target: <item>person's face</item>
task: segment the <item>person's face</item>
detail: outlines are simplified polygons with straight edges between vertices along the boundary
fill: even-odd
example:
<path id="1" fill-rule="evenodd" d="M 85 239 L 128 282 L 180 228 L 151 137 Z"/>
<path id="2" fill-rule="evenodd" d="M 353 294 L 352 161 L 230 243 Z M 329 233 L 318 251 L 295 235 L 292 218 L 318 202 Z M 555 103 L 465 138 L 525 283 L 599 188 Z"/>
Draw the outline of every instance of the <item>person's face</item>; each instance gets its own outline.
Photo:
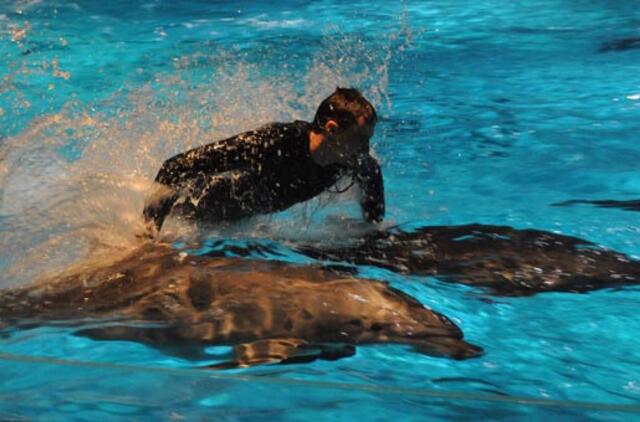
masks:
<path id="1" fill-rule="evenodd" d="M 366 124 L 363 118 L 359 123 L 346 128 L 340 128 L 336 122 L 332 120 L 328 121 L 325 125 L 325 137 L 316 154 L 322 165 L 335 164 L 347 164 L 351 162 L 360 155 L 369 154 L 369 140 L 373 136 L 375 128 L 375 123 Z"/>

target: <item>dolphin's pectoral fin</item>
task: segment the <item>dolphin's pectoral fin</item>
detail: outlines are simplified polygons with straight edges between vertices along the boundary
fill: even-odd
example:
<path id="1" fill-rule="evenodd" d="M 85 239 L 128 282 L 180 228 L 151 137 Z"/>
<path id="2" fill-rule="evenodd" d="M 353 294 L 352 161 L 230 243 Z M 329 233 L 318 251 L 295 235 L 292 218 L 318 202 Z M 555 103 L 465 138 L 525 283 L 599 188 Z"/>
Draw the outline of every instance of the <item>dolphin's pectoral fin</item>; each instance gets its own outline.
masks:
<path id="1" fill-rule="evenodd" d="M 294 338 L 262 339 L 249 343 L 240 344 L 234 347 L 234 356 L 233 360 L 203 367 L 207 369 L 226 369 L 253 366 L 263 364 L 277 363 L 282 364 L 307 363 L 319 359 L 334 360 L 355 355 L 355 346 L 348 344 L 311 344 L 303 340 Z"/>
<path id="2" fill-rule="evenodd" d="M 260 340 L 249 343 L 245 343 L 234 346 L 233 351 L 233 360 L 203 367 L 209 369 L 225 369 L 243 367 L 248 367 L 256 365 L 272 363 L 281 363 L 289 359 L 301 358 L 307 354 L 303 351 L 309 344 L 302 340 L 293 338 L 281 338 L 277 339 L 270 339 Z M 311 360 L 316 359 L 313 356 Z"/>
<path id="3" fill-rule="evenodd" d="M 413 348 L 416 352 L 432 356 L 440 356 L 447 357 L 459 360 L 467 359 L 481 356 L 483 353 L 483 348 L 468 343 L 463 340 L 451 337 L 432 337 L 427 339 L 419 341 L 415 341 L 410 343 Z"/>

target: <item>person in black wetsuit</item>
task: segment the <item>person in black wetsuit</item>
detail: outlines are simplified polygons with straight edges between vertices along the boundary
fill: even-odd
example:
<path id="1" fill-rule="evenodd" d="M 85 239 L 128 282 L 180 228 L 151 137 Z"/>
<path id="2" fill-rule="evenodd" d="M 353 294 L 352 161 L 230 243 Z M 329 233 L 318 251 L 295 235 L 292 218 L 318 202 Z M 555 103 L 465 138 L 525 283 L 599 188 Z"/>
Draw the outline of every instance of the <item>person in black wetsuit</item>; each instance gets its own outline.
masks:
<path id="1" fill-rule="evenodd" d="M 167 215 L 175 213 L 190 219 L 212 222 L 236 220 L 244 217 L 284 210 L 297 203 L 310 199 L 334 186 L 340 178 L 348 176 L 362 188 L 360 202 L 366 222 L 381 222 L 385 211 L 383 179 L 379 163 L 369 153 L 369 140 L 373 134 L 377 118 L 374 107 L 355 89 L 337 88 L 335 92 L 320 103 L 313 122 L 271 123 L 260 128 L 178 154 L 164 162 L 154 181 L 164 186 L 147 199 L 143 213 L 151 238 L 159 231 Z"/>

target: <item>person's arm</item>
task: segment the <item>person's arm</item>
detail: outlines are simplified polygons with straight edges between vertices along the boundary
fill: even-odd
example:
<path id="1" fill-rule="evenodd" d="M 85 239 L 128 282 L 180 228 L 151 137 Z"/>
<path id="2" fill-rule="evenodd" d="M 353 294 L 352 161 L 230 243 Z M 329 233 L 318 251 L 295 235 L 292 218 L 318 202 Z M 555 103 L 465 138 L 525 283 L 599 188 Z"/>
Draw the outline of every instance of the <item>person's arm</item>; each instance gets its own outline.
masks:
<path id="1" fill-rule="evenodd" d="M 246 152 L 242 150 L 243 145 L 237 141 L 237 136 L 210 144 L 201 146 L 175 156 L 166 160 L 161 167 L 155 179 L 155 182 L 176 189 L 186 181 L 193 178 L 199 174 L 213 174 L 229 170 L 240 164 L 242 159 L 246 158 Z"/>
<path id="2" fill-rule="evenodd" d="M 165 161 L 158 172 L 154 181 L 162 186 L 146 199 L 143 215 L 147 229 L 146 237 L 154 237 L 159 232 L 166 217 L 171 211 L 175 202 L 179 197 L 180 191 L 190 181 L 203 174 L 214 174 L 228 170 L 242 164 L 246 155 L 238 149 L 243 147 L 237 143 L 233 137 L 216 143 L 205 145 L 177 155 Z"/>
<path id="3" fill-rule="evenodd" d="M 355 178 L 361 189 L 361 194 L 360 203 L 362 210 L 364 219 L 368 222 L 378 223 L 382 221 L 385 213 L 385 207 L 384 188 L 382 172 L 379 164 L 377 160 L 368 154 L 358 159 L 355 171 Z"/>
<path id="4" fill-rule="evenodd" d="M 159 189 L 145 200 L 145 206 L 143 211 L 143 215 L 146 227 L 146 233 L 143 235 L 150 238 L 154 238 L 159 232 L 166 217 L 170 212 L 174 204 L 178 197 L 178 193 L 170 188 L 164 187 Z"/>

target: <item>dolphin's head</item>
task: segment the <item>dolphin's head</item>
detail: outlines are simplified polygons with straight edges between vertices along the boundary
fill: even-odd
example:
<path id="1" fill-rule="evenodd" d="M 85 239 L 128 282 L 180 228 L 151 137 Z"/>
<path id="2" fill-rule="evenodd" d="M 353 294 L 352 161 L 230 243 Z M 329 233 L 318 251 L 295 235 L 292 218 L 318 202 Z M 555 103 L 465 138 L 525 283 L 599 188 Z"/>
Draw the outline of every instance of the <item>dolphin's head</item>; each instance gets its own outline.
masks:
<path id="1" fill-rule="evenodd" d="M 363 342 L 385 342 L 406 344 L 411 345 L 417 352 L 433 356 L 444 356 L 456 359 L 463 359 L 476 357 L 482 354 L 482 349 L 464 341 L 462 331 L 447 317 L 426 307 L 412 297 L 399 290 L 387 286 L 379 291 L 385 298 L 385 305 L 379 307 L 374 318 L 368 322 L 370 323 L 362 337 Z"/>

